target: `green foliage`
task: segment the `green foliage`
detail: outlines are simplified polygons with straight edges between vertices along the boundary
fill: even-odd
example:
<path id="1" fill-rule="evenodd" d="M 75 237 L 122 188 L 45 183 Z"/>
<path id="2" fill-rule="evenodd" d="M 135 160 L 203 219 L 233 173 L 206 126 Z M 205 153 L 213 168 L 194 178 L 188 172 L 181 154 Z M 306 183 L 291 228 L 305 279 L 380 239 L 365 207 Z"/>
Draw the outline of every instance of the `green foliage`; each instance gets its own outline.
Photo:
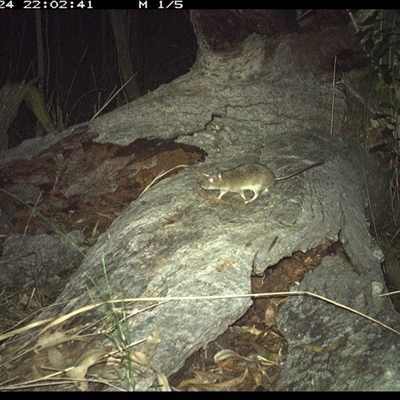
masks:
<path id="1" fill-rule="evenodd" d="M 382 10 L 373 12 L 362 24 L 356 35 L 356 39 L 360 44 L 365 55 L 368 68 L 368 79 L 364 94 L 364 107 L 362 137 L 361 141 L 370 153 L 381 152 L 388 158 L 388 169 L 383 178 L 384 182 L 390 184 L 392 199 L 392 206 L 400 202 L 399 178 L 400 174 L 400 148 L 399 144 L 400 136 L 399 118 L 400 114 L 400 78 L 399 74 L 400 48 L 400 10 Z M 379 99 L 378 108 L 373 114 L 371 119 L 380 126 L 380 143 L 376 144 L 369 148 L 366 139 L 368 109 L 370 111 L 370 98 Z M 392 208 L 395 224 L 398 217 L 397 212 Z"/>
<path id="2" fill-rule="evenodd" d="M 381 110 L 373 115 L 372 119 L 379 122 L 382 126 L 381 135 L 383 140 L 382 144 L 377 145 L 371 148 L 370 151 L 383 151 L 392 157 L 397 157 L 398 154 L 400 101 L 400 97 L 399 82 L 400 84 L 398 63 L 400 60 L 400 25 L 399 20 L 400 14 L 398 10 L 392 11 L 376 11 L 362 23 L 362 27 L 356 35 L 356 40 L 361 44 L 369 66 L 369 72 L 377 81 L 374 88 L 375 92 L 380 94 L 384 99 L 379 105 Z M 369 98 L 371 88 L 367 86 L 366 100 Z"/>

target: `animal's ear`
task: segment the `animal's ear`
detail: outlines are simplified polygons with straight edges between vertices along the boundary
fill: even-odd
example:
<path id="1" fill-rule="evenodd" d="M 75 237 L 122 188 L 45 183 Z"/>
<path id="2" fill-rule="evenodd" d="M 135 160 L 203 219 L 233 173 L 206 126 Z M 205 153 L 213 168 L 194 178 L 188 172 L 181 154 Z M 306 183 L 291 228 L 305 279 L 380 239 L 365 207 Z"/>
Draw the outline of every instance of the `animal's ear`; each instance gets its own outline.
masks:
<path id="1" fill-rule="evenodd" d="M 220 172 L 218 172 L 217 176 L 219 180 L 222 180 L 222 173 Z"/>

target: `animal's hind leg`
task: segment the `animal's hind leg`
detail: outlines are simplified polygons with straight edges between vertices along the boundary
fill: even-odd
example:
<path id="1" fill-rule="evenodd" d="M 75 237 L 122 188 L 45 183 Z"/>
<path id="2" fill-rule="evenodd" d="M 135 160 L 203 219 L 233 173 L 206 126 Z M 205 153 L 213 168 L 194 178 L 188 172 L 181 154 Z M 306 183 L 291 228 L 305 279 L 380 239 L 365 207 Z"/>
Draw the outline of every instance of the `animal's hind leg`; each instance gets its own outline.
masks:
<path id="1" fill-rule="evenodd" d="M 249 203 L 253 201 L 257 198 L 259 194 L 258 192 L 254 192 L 254 196 L 249 200 L 245 201 L 245 204 Z"/>

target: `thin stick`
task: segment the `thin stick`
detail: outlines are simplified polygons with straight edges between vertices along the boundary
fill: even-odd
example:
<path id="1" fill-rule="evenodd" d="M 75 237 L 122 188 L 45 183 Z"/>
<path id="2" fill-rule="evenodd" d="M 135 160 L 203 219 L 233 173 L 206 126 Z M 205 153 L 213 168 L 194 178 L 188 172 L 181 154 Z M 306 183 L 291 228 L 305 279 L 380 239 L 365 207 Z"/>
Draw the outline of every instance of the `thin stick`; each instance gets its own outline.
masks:
<path id="1" fill-rule="evenodd" d="M 334 117 L 335 99 L 336 80 L 336 71 L 337 57 L 335 54 L 334 63 L 333 79 L 332 86 L 333 90 L 332 91 L 332 103 L 331 118 L 331 122 L 330 133 L 332 136 L 333 130 Z"/>
<path id="2" fill-rule="evenodd" d="M 97 308 L 106 304 L 114 304 L 124 302 L 142 302 L 161 301 L 163 302 L 189 300 L 213 300 L 222 299 L 245 298 L 254 297 L 252 298 L 265 297 L 277 297 L 297 295 L 306 295 L 325 301 L 338 307 L 342 308 L 371 321 L 395 333 L 400 336 L 400 332 L 399 332 L 387 325 L 369 316 L 345 305 L 308 291 L 299 291 L 297 292 L 277 292 L 253 294 L 232 295 L 218 296 L 193 296 L 169 297 L 130 298 L 119 300 L 112 300 L 89 305 L 73 311 L 63 316 L 51 320 L 47 319 L 43 321 L 38 321 L 26 327 L 0 335 L 0 341 L 4 340 L 17 334 L 30 329 L 31 327 L 38 326 L 47 322 L 51 322 L 36 336 L 40 335 L 50 328 L 63 322 L 74 316 L 78 315 L 84 312 Z"/>
<path id="3" fill-rule="evenodd" d="M 164 172 L 165 171 L 161 171 L 150 183 L 140 194 L 138 197 L 138 198 L 142 196 L 155 182 L 173 170 L 179 168 L 185 168 L 189 166 L 187 165 L 178 165 Z"/>

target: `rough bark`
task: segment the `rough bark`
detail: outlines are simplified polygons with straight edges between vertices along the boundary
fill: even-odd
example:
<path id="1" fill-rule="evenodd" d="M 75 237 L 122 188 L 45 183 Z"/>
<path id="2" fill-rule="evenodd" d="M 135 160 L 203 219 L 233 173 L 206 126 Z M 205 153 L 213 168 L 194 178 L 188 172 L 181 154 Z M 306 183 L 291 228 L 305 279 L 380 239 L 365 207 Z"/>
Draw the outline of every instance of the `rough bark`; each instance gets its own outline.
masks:
<path id="1" fill-rule="evenodd" d="M 130 27 L 128 12 L 132 15 L 134 19 L 133 24 L 137 24 L 137 19 L 138 15 L 136 10 L 109 10 L 110 19 L 114 34 L 116 47 L 118 52 L 118 58 L 121 74 L 123 78 L 124 89 L 127 93 L 130 100 L 134 100 L 140 96 L 140 94 L 135 77 L 135 73 L 130 55 L 129 47 Z M 137 46 L 138 42 L 133 44 Z"/>

